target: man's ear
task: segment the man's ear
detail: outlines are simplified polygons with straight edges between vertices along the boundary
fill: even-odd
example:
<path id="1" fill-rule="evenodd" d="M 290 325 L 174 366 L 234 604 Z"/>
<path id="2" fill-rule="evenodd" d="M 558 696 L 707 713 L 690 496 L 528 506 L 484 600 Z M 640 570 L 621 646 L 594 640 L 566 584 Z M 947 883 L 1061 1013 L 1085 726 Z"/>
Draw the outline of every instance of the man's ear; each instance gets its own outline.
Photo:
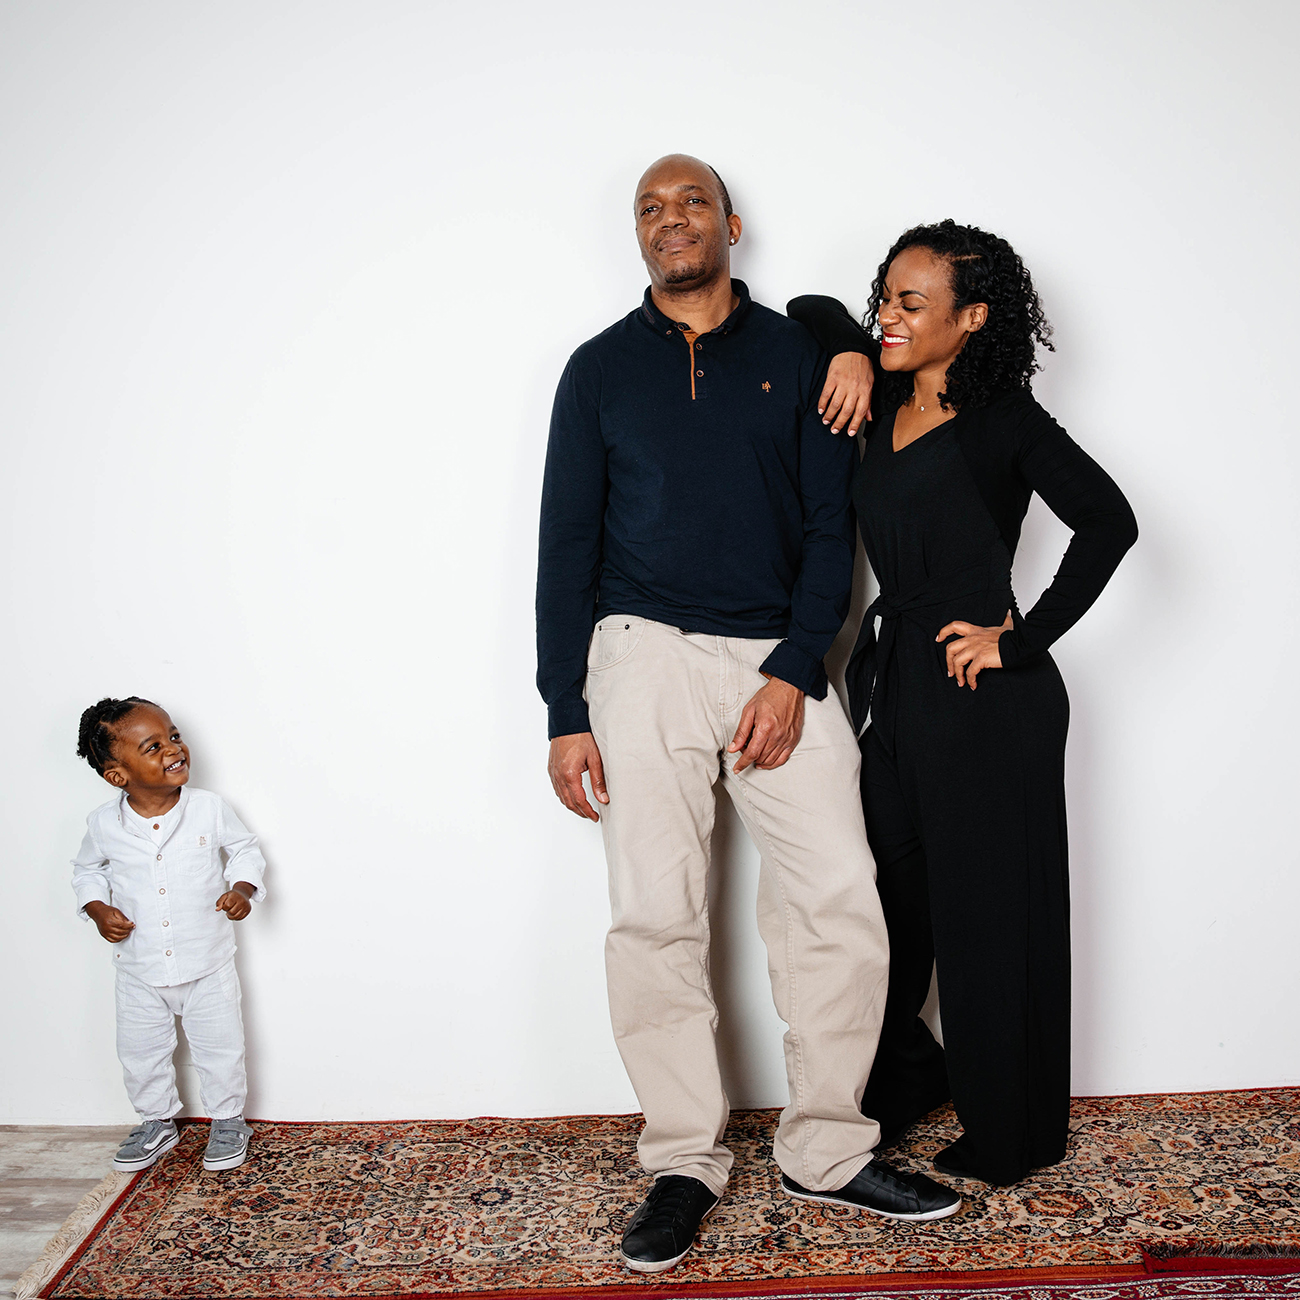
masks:
<path id="1" fill-rule="evenodd" d="M 967 333 L 978 331 L 986 323 L 988 314 L 988 305 L 984 303 L 978 303 L 968 306 L 962 310 L 963 319 L 962 324 Z"/>
<path id="2" fill-rule="evenodd" d="M 739 240 L 743 229 L 741 219 L 733 213 L 728 219 L 730 245 L 735 245 Z"/>
<path id="3" fill-rule="evenodd" d="M 124 788 L 128 783 L 128 778 L 121 768 L 114 765 L 106 768 L 102 774 L 104 779 L 116 788 L 120 789 Z"/>

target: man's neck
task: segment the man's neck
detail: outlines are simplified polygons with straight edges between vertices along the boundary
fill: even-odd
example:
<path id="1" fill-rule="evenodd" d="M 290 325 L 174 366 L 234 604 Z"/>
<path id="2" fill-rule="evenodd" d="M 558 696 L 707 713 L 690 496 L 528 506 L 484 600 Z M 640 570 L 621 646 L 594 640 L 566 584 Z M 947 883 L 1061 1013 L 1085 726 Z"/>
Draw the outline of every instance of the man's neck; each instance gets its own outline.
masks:
<path id="1" fill-rule="evenodd" d="M 732 290 L 729 272 L 706 285 L 651 287 L 651 297 L 657 308 L 672 321 L 688 326 L 691 332 L 700 334 L 707 333 L 723 323 L 739 304 L 739 299 Z"/>

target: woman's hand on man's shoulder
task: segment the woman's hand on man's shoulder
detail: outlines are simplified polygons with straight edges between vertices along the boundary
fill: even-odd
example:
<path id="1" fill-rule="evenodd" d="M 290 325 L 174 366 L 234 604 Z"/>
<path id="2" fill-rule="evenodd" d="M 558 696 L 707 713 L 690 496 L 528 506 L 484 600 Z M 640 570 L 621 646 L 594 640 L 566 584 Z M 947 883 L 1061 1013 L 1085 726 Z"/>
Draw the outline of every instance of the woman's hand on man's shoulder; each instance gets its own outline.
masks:
<path id="1" fill-rule="evenodd" d="M 864 423 L 871 420 L 871 397 L 875 376 L 873 364 L 867 354 L 855 352 L 841 352 L 832 357 L 823 389 L 818 401 L 818 412 L 834 434 L 845 431 L 851 436 L 855 436 Z"/>

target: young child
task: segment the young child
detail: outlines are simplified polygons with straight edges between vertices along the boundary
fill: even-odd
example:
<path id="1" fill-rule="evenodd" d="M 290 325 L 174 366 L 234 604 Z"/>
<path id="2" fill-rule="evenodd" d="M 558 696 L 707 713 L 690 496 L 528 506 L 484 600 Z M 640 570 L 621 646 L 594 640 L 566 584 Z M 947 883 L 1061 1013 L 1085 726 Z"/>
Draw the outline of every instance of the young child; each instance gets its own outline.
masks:
<path id="1" fill-rule="evenodd" d="M 189 787 L 189 751 L 165 711 L 146 699 L 103 699 L 82 714 L 77 752 L 120 793 L 88 816 L 86 837 L 73 864 L 73 883 L 78 909 L 115 948 L 117 1047 L 130 1100 L 142 1120 L 119 1149 L 113 1164 L 119 1170 L 147 1169 L 180 1140 L 174 1119 L 181 1107 L 172 1057 L 177 1044 L 175 1017 L 180 1016 L 199 1076 L 202 1104 L 213 1120 L 203 1163 L 205 1170 L 231 1169 L 245 1163 L 252 1129 L 243 1119 L 246 1085 L 240 987 L 233 960 L 236 947 L 231 923 L 249 916 L 252 900 L 262 900 L 264 861 L 255 838 L 218 795 Z"/>

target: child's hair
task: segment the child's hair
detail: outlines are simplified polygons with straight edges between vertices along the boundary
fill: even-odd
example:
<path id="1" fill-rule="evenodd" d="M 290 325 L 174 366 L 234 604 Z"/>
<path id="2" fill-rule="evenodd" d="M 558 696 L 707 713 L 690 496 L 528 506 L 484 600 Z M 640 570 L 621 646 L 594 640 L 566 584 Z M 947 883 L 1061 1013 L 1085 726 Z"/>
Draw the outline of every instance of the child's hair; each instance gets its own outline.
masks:
<path id="1" fill-rule="evenodd" d="M 88 761 L 98 774 L 103 775 L 106 766 L 113 762 L 112 746 L 114 738 L 113 725 L 140 705 L 159 706 L 141 697 L 132 696 L 124 699 L 105 697 L 83 712 L 80 719 L 77 754 Z"/>

